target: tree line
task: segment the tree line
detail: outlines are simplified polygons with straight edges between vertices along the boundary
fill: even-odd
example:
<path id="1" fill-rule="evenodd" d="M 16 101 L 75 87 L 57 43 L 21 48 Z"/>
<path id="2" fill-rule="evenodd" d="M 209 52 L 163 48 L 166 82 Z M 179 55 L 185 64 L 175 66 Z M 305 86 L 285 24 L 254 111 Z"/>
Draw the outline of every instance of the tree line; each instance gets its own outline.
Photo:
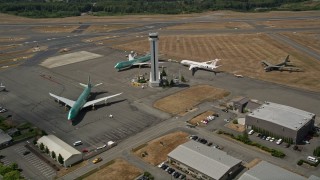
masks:
<path id="1" fill-rule="evenodd" d="M 92 12 L 95 15 L 111 15 L 134 14 L 171 14 L 194 13 L 198 13 L 206 11 L 219 10 L 252 11 L 256 9 L 272 9 L 277 8 L 284 4 L 304 2 L 303 0 L 0 0 L 0 12 L 29 17 L 37 17 L 41 18 L 46 17 L 57 17 L 78 16 L 82 13 Z M 318 6 L 312 8 L 319 8 Z"/>

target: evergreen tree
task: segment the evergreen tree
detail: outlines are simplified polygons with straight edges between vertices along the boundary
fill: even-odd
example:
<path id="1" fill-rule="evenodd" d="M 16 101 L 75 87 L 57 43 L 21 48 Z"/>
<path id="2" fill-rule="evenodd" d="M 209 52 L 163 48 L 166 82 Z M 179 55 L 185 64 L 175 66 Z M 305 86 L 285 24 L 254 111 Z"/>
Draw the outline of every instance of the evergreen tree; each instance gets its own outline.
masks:
<path id="1" fill-rule="evenodd" d="M 56 155 L 54 151 L 51 152 L 51 157 L 54 159 L 56 159 Z"/>
<path id="2" fill-rule="evenodd" d="M 58 157 L 58 161 L 61 165 L 62 164 L 64 163 L 64 159 L 61 155 L 60 153 Z"/>
<path id="3" fill-rule="evenodd" d="M 45 150 L 44 149 L 44 145 L 45 144 L 41 143 L 39 148 L 40 148 L 41 151 Z"/>

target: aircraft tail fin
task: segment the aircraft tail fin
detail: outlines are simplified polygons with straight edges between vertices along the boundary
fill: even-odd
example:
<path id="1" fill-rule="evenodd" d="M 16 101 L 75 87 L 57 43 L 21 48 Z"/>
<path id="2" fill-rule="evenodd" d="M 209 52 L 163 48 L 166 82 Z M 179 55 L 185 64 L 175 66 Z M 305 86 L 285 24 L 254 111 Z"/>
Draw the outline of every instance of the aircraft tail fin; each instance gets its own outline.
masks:
<path id="1" fill-rule="evenodd" d="M 291 55 L 288 55 L 285 60 L 285 63 L 290 62 L 289 57 Z"/>
<path id="2" fill-rule="evenodd" d="M 217 62 L 221 59 L 216 59 L 212 61 L 211 65 L 216 66 Z"/>
<path id="3" fill-rule="evenodd" d="M 135 51 L 130 51 L 132 52 L 128 55 L 128 59 L 129 61 L 134 60 L 134 59 L 137 55 L 138 54 L 133 52 Z"/>
<path id="4" fill-rule="evenodd" d="M 90 76 L 88 76 L 88 83 L 87 84 L 79 83 L 79 84 L 85 88 L 88 86 L 91 86 L 91 83 Z"/>

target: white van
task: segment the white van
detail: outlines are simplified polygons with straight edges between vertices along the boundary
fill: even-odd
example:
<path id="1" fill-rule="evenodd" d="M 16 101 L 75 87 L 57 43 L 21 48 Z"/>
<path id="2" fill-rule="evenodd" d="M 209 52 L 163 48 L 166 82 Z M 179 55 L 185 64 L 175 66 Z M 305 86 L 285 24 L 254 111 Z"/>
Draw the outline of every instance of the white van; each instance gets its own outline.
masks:
<path id="1" fill-rule="evenodd" d="M 247 133 L 250 135 L 252 135 L 254 132 L 254 130 L 251 130 Z"/>
<path id="2" fill-rule="evenodd" d="M 317 163 L 318 161 L 318 159 L 314 157 L 310 156 L 308 156 L 307 159 L 308 160 L 312 162 Z"/>
<path id="3" fill-rule="evenodd" d="M 282 139 L 278 139 L 276 142 L 276 144 L 280 145 L 282 143 Z"/>
<path id="4" fill-rule="evenodd" d="M 82 145 L 82 141 L 77 141 L 72 144 L 75 146 Z"/>

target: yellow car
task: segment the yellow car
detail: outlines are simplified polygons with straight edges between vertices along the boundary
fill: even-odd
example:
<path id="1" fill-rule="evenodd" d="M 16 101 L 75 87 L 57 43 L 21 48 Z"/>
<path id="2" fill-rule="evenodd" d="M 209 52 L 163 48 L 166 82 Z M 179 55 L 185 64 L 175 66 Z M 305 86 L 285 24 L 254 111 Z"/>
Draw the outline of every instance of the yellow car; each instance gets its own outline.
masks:
<path id="1" fill-rule="evenodd" d="M 95 158 L 92 162 L 95 164 L 103 160 L 102 159 L 101 157 L 97 157 L 99 158 Z"/>

